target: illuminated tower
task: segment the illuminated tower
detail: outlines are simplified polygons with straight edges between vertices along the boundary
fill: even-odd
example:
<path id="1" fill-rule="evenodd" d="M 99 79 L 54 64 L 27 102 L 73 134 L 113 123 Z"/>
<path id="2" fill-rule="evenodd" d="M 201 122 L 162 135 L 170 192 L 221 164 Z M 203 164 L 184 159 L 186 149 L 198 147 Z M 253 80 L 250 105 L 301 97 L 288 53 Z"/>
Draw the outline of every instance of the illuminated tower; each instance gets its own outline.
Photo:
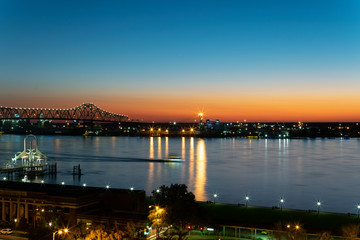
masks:
<path id="1" fill-rule="evenodd" d="M 200 122 L 199 120 L 201 126 L 203 118 L 203 113 L 201 112 L 197 114 L 199 115 L 198 116 L 200 120 Z"/>

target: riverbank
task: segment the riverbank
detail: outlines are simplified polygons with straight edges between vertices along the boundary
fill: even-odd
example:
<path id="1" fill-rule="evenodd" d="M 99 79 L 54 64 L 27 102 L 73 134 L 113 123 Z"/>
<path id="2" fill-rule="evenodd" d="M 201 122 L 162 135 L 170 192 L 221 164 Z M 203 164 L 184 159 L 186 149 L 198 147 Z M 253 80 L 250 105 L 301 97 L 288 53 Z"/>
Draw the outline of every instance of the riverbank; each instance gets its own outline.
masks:
<path id="1" fill-rule="evenodd" d="M 208 213 L 213 225 L 218 225 L 239 226 L 243 227 L 267 229 L 278 230 L 286 230 L 286 225 L 298 225 L 308 233 L 312 233 L 315 234 L 326 231 L 331 232 L 332 235 L 342 235 L 341 228 L 348 225 L 360 223 L 358 216 L 353 214 L 344 214 L 324 212 L 298 210 L 273 208 L 250 206 L 241 206 L 221 203 L 211 204 L 204 202 L 199 202 L 200 206 Z M 283 229 L 278 229 L 280 225 Z"/>
<path id="2" fill-rule="evenodd" d="M 127 136 L 180 137 L 192 137 L 211 138 L 234 137 L 263 138 L 287 139 L 290 138 L 294 139 L 301 138 L 356 138 L 360 137 L 360 125 L 356 122 L 310 122 L 306 123 L 298 122 L 291 122 L 277 123 L 266 122 L 262 123 L 256 122 L 227 122 L 213 121 L 209 120 L 203 123 L 185 122 L 173 122 L 167 123 L 161 122 L 157 123 L 151 122 L 90 122 L 74 120 L 69 121 L 51 120 L 42 119 L 38 120 L 34 119 L 33 120 L 23 119 L 9 120 L 3 119 L 0 123 L 0 130 L 5 134 L 24 134 L 47 135 L 66 135 L 75 136 L 79 135 L 90 136 Z"/>

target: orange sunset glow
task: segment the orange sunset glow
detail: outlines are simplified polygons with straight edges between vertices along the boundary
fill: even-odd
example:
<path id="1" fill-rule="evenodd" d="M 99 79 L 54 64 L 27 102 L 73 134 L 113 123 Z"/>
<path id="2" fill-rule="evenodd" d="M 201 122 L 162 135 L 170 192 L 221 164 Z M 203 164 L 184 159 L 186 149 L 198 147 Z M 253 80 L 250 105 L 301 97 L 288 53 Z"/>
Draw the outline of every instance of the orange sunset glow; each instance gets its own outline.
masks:
<path id="1" fill-rule="evenodd" d="M 132 120 L 148 122 L 154 121 L 165 122 L 169 121 L 190 122 L 199 121 L 198 113 L 204 111 L 204 119 L 218 119 L 224 122 L 246 121 L 253 122 L 276 122 L 280 121 L 289 122 L 305 121 L 310 122 L 335 121 L 359 121 L 360 117 L 360 113 L 354 111 L 360 103 L 360 99 L 355 95 L 319 96 L 282 95 L 281 96 L 244 94 L 234 95 L 216 95 L 216 97 L 209 97 L 205 94 L 195 96 L 169 95 L 163 95 L 159 96 L 151 94 L 147 95 L 143 94 L 141 97 L 131 96 L 119 96 L 115 95 L 95 96 L 68 95 L 65 99 L 54 96 L 39 97 L 35 100 L 30 97 L 23 96 L 7 102 L 3 100 L 3 106 L 16 107 L 63 108 L 70 108 L 79 105 L 84 102 L 92 102 L 102 108 L 111 112 L 128 115 Z M 44 98 L 52 100 L 48 101 Z"/>

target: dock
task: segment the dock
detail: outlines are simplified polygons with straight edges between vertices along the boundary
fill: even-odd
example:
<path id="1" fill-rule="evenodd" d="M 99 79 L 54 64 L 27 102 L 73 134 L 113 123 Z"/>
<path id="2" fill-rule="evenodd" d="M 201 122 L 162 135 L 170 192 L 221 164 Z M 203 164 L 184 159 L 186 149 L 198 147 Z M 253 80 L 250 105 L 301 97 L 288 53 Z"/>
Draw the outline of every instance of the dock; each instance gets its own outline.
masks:
<path id="1" fill-rule="evenodd" d="M 21 177 L 26 175 L 29 176 L 35 176 L 52 175 L 52 176 L 57 174 L 57 163 L 52 163 L 54 164 L 42 164 L 30 166 L 22 165 L 24 166 L 5 167 L 1 167 L 0 170 L 0 174 L 2 175 L 6 175 L 8 179 L 12 179 L 14 176 L 17 177 Z"/>
<path id="2" fill-rule="evenodd" d="M 7 175 L 8 179 L 15 177 L 13 176 L 20 177 L 26 176 L 29 177 L 39 176 L 47 174 L 50 175 L 57 175 L 57 163 L 52 161 L 48 162 L 48 157 L 39 151 L 37 144 L 37 138 L 33 135 L 27 135 L 24 140 L 24 150 L 15 154 L 15 156 L 2 167 L 0 167 L 0 174 Z"/>

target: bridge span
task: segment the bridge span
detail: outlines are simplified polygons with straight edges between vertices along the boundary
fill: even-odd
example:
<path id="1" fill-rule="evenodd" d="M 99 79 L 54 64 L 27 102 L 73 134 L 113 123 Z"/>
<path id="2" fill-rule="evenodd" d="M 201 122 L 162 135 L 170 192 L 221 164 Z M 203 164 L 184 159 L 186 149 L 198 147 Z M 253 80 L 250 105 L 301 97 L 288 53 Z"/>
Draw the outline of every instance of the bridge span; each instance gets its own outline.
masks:
<path id="1" fill-rule="evenodd" d="M 107 111 L 103 110 L 92 103 L 85 103 L 76 107 L 65 109 L 43 108 L 30 108 L 8 107 L 0 106 L 0 119 L 36 119 L 69 120 L 88 121 L 111 122 L 121 122 L 128 121 L 128 116 L 126 115 L 112 113 Z"/>

